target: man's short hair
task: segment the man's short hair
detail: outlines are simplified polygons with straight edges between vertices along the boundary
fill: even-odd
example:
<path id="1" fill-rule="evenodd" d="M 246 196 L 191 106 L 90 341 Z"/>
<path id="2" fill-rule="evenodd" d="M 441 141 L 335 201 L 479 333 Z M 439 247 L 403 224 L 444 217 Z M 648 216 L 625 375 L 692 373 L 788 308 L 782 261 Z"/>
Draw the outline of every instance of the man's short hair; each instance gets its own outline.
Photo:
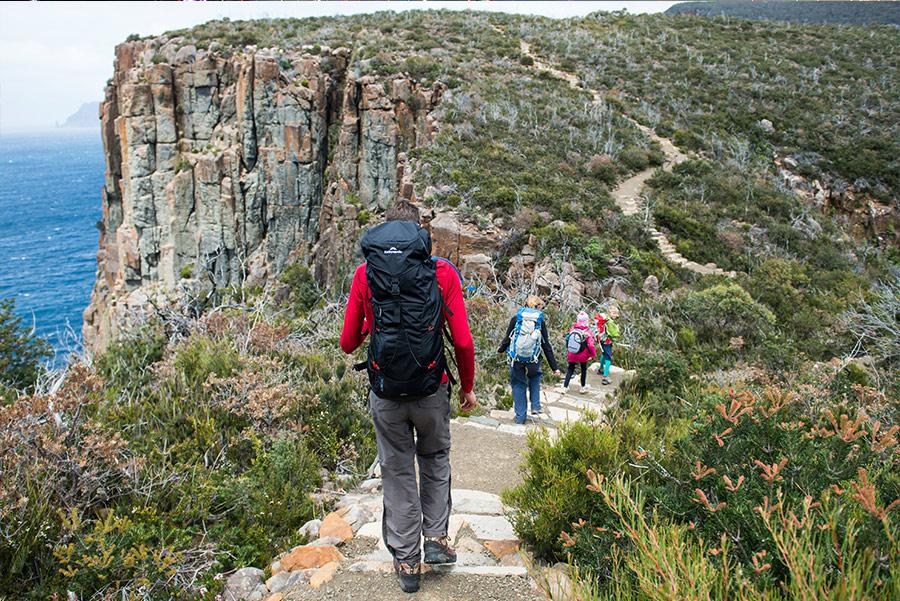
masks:
<path id="1" fill-rule="evenodd" d="M 386 221 L 411 221 L 416 223 L 420 223 L 420 213 L 418 208 L 407 200 L 398 200 L 386 211 L 384 217 Z"/>

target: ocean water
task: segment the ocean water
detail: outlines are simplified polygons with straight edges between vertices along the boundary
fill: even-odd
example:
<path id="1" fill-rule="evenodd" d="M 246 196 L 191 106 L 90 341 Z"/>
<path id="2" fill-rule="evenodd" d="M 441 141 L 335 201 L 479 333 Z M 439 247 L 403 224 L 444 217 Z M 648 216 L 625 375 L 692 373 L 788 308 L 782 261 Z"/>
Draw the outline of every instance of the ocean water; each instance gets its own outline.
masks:
<path id="1" fill-rule="evenodd" d="M 21 133 L 4 133 L 0 138 L 0 297 L 16 299 L 16 312 L 52 343 L 57 352 L 54 363 L 58 364 L 66 359 L 66 350 L 80 343 L 83 310 L 88 304 L 96 270 L 96 256 L 99 234 L 95 224 L 101 217 L 101 191 L 104 173 L 104 163 L 99 129 L 58 129 L 46 131 Z"/>

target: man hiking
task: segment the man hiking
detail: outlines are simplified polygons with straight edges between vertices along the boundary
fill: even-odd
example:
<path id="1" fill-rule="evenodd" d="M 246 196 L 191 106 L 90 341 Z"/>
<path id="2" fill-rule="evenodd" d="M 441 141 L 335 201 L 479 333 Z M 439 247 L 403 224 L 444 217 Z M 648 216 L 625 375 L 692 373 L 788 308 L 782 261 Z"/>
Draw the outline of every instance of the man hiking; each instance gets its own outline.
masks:
<path id="1" fill-rule="evenodd" d="M 541 414 L 541 403 L 540 399 L 542 374 L 540 366 L 541 355 L 544 355 L 555 375 L 559 376 L 560 372 L 550 342 L 544 314 L 539 308 L 544 304 L 539 297 L 532 295 L 526 299 L 526 306 L 520 309 L 510 320 L 506 332 L 497 352 L 507 352 L 510 369 L 510 381 L 514 405 L 514 419 L 517 424 L 524 424 L 528 407 L 528 396 L 530 398 L 532 416 Z"/>
<path id="2" fill-rule="evenodd" d="M 394 566 L 402 591 L 409 593 L 419 590 L 421 567 L 420 538 L 424 534 L 424 562 L 430 564 L 455 563 L 456 555 L 447 536 L 451 506 L 450 429 L 450 386 L 453 381 L 444 356 L 444 328 L 452 343 L 459 379 L 461 409 L 468 411 L 478 406 L 473 390 L 474 370 L 474 347 L 463 299 L 459 274 L 450 262 L 432 256 L 430 234 L 419 225 L 419 210 L 408 201 L 399 201 L 385 213 L 386 222 L 367 230 L 360 242 L 366 261 L 356 269 L 349 295 L 340 342 L 343 352 L 352 353 L 369 335 L 366 366 L 370 382 L 369 407 L 374 422 L 383 489 L 383 539 L 394 560 Z M 420 483 L 417 487 L 415 462 L 419 468 Z"/>

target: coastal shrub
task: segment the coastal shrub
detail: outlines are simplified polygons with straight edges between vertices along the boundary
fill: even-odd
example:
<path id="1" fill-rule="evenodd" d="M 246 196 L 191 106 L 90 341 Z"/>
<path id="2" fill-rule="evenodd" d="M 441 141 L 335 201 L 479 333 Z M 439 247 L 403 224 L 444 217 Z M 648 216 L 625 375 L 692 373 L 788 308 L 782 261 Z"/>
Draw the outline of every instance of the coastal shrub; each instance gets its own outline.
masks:
<path id="1" fill-rule="evenodd" d="M 535 431 L 528 433 L 528 450 L 522 467 L 523 483 L 503 494 L 504 501 L 518 508 L 512 520 L 518 534 L 542 557 L 560 558 L 563 548 L 559 533 L 572 527 L 571 522 L 578 518 L 589 519 L 599 528 L 611 519 L 611 515 L 585 487 L 584 474 L 592 465 L 597 470 L 610 473 L 620 470 L 628 470 L 628 459 L 631 449 L 651 444 L 652 424 L 643 418 L 631 415 L 612 424 L 578 421 L 559 425 L 555 439 L 551 439 L 547 430 Z M 599 548 L 611 541 L 603 537 L 598 543 L 586 550 L 595 562 Z"/>
<path id="2" fill-rule="evenodd" d="M 94 364 L 97 371 L 106 381 L 111 390 L 137 390 L 144 386 L 152 379 L 153 374 L 147 369 L 162 358 L 168 341 L 160 325 L 151 323 L 122 336 L 110 343 L 103 353 L 94 358 Z"/>
<path id="3" fill-rule="evenodd" d="M 735 283 L 728 282 L 713 285 L 701 290 L 691 290 L 684 293 L 677 298 L 674 309 L 679 313 L 679 321 L 696 332 L 698 341 L 710 343 L 720 346 L 726 346 L 732 338 L 740 337 L 748 342 L 758 340 L 775 325 L 775 317 L 769 309 L 753 300 L 747 291 Z"/>
<path id="4" fill-rule="evenodd" d="M 640 171 L 646 168 L 649 164 L 648 153 L 643 149 L 635 147 L 629 147 L 620 152 L 618 158 L 621 163 L 630 170 L 635 171 Z"/>
<path id="5" fill-rule="evenodd" d="M 222 586 L 214 574 L 249 565 L 266 566 L 276 553 L 303 542 L 296 529 L 324 509 L 311 495 L 322 485 L 322 470 L 355 476 L 366 472 L 376 452 L 361 379 L 347 376 L 339 350 L 308 349 L 294 344 L 271 315 L 222 310 L 190 323 L 187 339 L 168 348 L 159 328 L 149 326 L 122 338 L 96 359 L 93 367 L 72 365 L 62 388 L 45 396 L 23 397 L 0 409 L 0 596 L 19 599 L 45 599 L 71 591 L 84 598 L 98 596 L 172 598 L 211 598 Z"/>
<path id="6" fill-rule="evenodd" d="M 625 407 L 608 426 L 613 434 L 640 410 L 647 428 L 637 437 L 623 437 L 615 453 L 595 454 L 589 438 L 590 424 L 568 425 L 555 442 L 533 435 L 523 464 L 524 483 L 505 498 L 519 509 L 514 525 L 528 540 L 541 537 L 540 551 L 549 559 L 566 558 L 579 567 L 585 599 L 615 598 L 616 591 L 629 590 L 639 598 L 660 598 L 661 591 L 684 590 L 686 598 L 708 591 L 755 589 L 766 599 L 781 589 L 792 594 L 817 593 L 809 598 L 840 598 L 851 584 L 875 599 L 889 599 L 900 587 L 897 577 L 900 491 L 897 414 L 874 390 L 857 384 L 851 396 L 829 397 L 830 379 L 815 371 L 795 392 L 778 388 L 700 391 L 689 398 L 687 420 L 654 421 L 658 407 Z M 539 492 L 541 482 L 550 490 L 550 473 L 565 480 L 566 499 Z M 734 582 L 713 578 L 710 567 L 723 572 L 726 566 Z M 593 461 L 596 465 L 577 478 L 576 470 Z M 549 529 L 562 527 L 554 547 Z M 583 432 L 579 445 L 572 444 L 571 432 Z"/>
<path id="7" fill-rule="evenodd" d="M 240 362 L 237 352 L 228 341 L 215 341 L 204 337 L 194 336 L 177 349 L 173 365 L 175 371 L 181 378 L 185 386 L 190 390 L 199 390 L 211 375 L 221 378 L 230 376 L 238 369 Z"/>
<path id="8" fill-rule="evenodd" d="M 798 507 L 787 506 L 780 500 L 768 508 L 761 508 L 758 518 L 777 545 L 777 552 L 774 556 L 761 552 L 755 555 L 751 569 L 732 558 L 733 544 L 727 535 L 707 544 L 695 535 L 691 527 L 660 518 L 656 513 L 648 512 L 644 495 L 633 483 L 619 476 L 610 479 L 594 474 L 589 487 L 604 500 L 622 527 L 620 539 L 612 545 L 612 566 L 610 577 L 601 584 L 576 569 L 572 597 L 575 601 L 684 599 L 691 601 L 714 599 L 739 599 L 743 601 L 759 601 L 775 599 L 892 599 L 897 593 L 896 578 L 886 582 L 875 575 L 877 559 L 872 553 L 859 552 L 856 542 L 856 520 L 851 520 L 842 537 L 837 539 L 832 530 L 843 509 L 829 499 L 822 502 L 805 501 Z M 762 578 L 771 568 L 773 558 L 789 566 L 791 578 L 782 585 Z M 833 556 L 839 557 L 840 570 L 833 570 Z M 579 542 L 570 537 L 573 549 Z"/>
<path id="9" fill-rule="evenodd" d="M 41 361 L 52 356 L 51 347 L 46 340 L 36 335 L 33 329 L 25 326 L 22 318 L 14 313 L 15 305 L 14 299 L 0 299 L 0 401 L 5 398 L 3 390 L 9 390 L 9 397 L 12 398 L 12 389 L 28 388 L 33 385 L 38 374 Z"/>
<path id="10" fill-rule="evenodd" d="M 308 267 L 300 264 L 293 264 L 286 268 L 281 275 L 281 281 L 289 286 L 290 292 L 290 299 L 296 315 L 304 315 L 314 308 L 322 299 L 322 293 L 319 289 Z"/>
<path id="11" fill-rule="evenodd" d="M 683 398 L 687 395 L 687 390 L 692 384 L 690 377 L 690 368 L 680 353 L 662 350 L 657 352 L 643 353 L 636 353 L 631 362 L 631 368 L 636 370 L 636 375 L 622 384 L 620 394 L 622 407 L 643 411 L 649 411 L 656 416 L 674 417 L 682 415 Z"/>

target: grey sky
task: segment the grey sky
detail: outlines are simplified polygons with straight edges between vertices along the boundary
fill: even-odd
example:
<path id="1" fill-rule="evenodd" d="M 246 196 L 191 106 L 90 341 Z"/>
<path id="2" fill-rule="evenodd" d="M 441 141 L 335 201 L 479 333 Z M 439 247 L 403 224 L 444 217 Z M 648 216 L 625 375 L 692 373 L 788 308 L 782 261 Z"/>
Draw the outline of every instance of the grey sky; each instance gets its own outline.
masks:
<path id="1" fill-rule="evenodd" d="M 83 102 L 101 99 L 106 80 L 112 75 L 113 48 L 130 34 L 150 35 L 198 24 L 227 16 L 232 19 L 272 17 L 302 17 L 430 8 L 469 9 L 566 17 L 583 15 L 594 11 L 627 8 L 631 13 L 663 11 L 676 2 L 408 2 L 351 2 L 345 1 L 335 2 L 0 2 L 0 133 L 7 131 L 51 127 L 77 110 Z"/>

